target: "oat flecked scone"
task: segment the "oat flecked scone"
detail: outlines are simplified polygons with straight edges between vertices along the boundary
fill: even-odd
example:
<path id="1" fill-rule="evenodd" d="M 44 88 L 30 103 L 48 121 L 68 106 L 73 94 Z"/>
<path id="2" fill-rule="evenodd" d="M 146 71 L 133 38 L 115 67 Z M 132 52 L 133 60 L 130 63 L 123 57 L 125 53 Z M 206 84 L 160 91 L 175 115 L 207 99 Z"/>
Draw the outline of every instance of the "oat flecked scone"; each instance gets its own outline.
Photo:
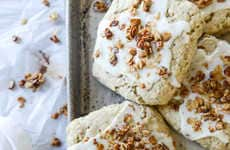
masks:
<path id="1" fill-rule="evenodd" d="M 94 53 L 93 75 L 103 84 L 114 91 L 118 93 L 127 99 L 131 100 L 140 104 L 157 105 L 166 104 L 172 97 L 175 91 L 176 87 L 179 87 L 187 72 L 196 48 L 197 40 L 200 36 L 203 30 L 203 23 L 197 6 L 186 0 L 161 0 L 157 1 L 149 0 L 114 0 L 110 8 L 105 16 L 99 24 L 97 38 Z"/>
<path id="2" fill-rule="evenodd" d="M 229 32 L 230 26 L 230 0 L 189 0 L 194 3 L 199 7 L 201 12 L 204 19 L 203 19 L 205 23 L 204 32 L 210 34 L 215 34 L 224 33 L 227 29 Z"/>
<path id="3" fill-rule="evenodd" d="M 198 50 L 196 55 L 193 60 L 187 80 L 184 84 L 178 91 L 172 101 L 166 106 L 159 106 L 159 110 L 171 126 L 173 127 L 189 139 L 197 142 L 209 150 L 230 150 L 230 46 L 227 42 L 219 40 L 214 37 L 207 35 L 201 39 L 198 45 Z"/>
<path id="4" fill-rule="evenodd" d="M 142 106 L 134 103 L 126 101 L 121 104 L 117 104 L 105 107 L 97 111 L 90 113 L 88 116 L 77 119 L 68 125 L 67 130 L 67 134 L 68 150 L 104 150 L 135 149 L 141 149 L 164 150 L 175 150 L 175 144 L 171 136 L 169 129 L 162 118 L 157 111 L 152 108 L 146 106 Z"/>

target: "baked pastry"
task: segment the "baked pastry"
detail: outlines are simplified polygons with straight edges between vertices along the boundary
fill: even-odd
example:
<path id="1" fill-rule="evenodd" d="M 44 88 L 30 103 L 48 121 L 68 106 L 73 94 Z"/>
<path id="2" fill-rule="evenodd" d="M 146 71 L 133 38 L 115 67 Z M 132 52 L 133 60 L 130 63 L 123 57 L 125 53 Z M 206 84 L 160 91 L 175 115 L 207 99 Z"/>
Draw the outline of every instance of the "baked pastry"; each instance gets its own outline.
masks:
<path id="1" fill-rule="evenodd" d="M 189 74 L 186 80 L 173 99 L 167 106 L 159 106 L 159 110 L 171 126 L 188 138 L 199 143 L 204 147 L 210 150 L 230 150 L 230 46 L 227 42 L 219 40 L 214 37 L 205 35 L 199 42 L 197 53 L 193 60 Z"/>
<path id="2" fill-rule="evenodd" d="M 144 106 L 139 105 L 131 102 L 126 101 L 121 104 L 118 104 L 105 107 L 97 111 L 91 113 L 87 116 L 74 120 L 67 128 L 67 141 L 69 145 L 68 150 L 106 150 L 131 149 L 141 149 L 166 150 L 174 150 L 175 148 L 173 140 L 171 137 L 169 130 L 162 118 L 158 112 L 152 108 Z"/>
<path id="3" fill-rule="evenodd" d="M 230 24 L 230 0 L 189 0 L 191 1 L 197 5 L 200 9 L 203 17 L 205 18 L 203 19 L 205 23 L 204 32 L 208 34 L 217 34 L 226 32 L 227 29 L 229 32 Z"/>
<path id="4" fill-rule="evenodd" d="M 202 20 L 197 6 L 186 0 L 162 0 L 158 1 L 146 0 L 114 0 L 109 10 L 99 25 L 96 43 L 94 52 L 93 75 L 103 84 L 121 95 L 125 98 L 141 104 L 156 105 L 167 104 L 174 94 L 176 87 L 179 87 L 187 72 L 194 53 L 195 52 L 197 40 L 200 36 L 203 30 Z"/>

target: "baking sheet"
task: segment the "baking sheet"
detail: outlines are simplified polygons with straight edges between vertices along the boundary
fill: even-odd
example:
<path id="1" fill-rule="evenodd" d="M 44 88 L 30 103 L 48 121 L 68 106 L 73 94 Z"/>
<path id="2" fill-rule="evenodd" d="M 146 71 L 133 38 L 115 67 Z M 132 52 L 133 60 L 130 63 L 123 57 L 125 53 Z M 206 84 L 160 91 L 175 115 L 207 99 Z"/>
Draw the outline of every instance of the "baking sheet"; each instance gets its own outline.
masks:
<path id="1" fill-rule="evenodd" d="M 78 1 L 70 0 L 70 10 L 69 14 L 70 22 L 68 30 L 71 38 L 68 44 L 69 48 L 69 78 L 68 82 L 69 90 L 69 120 L 75 119 L 88 113 L 95 110 L 107 105 L 117 103 L 124 101 L 122 97 L 118 95 L 102 85 L 93 77 L 91 72 L 92 68 L 92 55 L 94 47 L 96 37 L 96 33 L 99 21 L 101 20 L 105 13 L 98 13 L 93 10 L 92 5 L 93 0 L 82 0 Z M 177 142 L 177 150 L 202 150 L 202 148 L 197 144 L 186 139 L 173 131 L 173 134 Z M 108 4 L 111 2 L 107 0 Z"/>

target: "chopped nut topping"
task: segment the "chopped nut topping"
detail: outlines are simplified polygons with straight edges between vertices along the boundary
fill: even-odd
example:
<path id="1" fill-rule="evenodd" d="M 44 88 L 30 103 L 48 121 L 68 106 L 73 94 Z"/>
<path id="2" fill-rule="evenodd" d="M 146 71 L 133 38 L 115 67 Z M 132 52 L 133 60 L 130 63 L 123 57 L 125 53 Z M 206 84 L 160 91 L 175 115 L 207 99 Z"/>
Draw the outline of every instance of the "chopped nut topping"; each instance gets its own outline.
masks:
<path id="1" fill-rule="evenodd" d="M 118 20 L 114 20 L 110 23 L 110 27 L 116 26 L 120 23 L 119 22 Z"/>
<path id="2" fill-rule="evenodd" d="M 95 2 L 94 0 L 93 7 L 96 12 L 106 12 L 108 8 L 107 5 L 104 0 L 96 0 Z"/>
<path id="3" fill-rule="evenodd" d="M 224 74 L 228 77 L 230 77 L 230 66 L 229 65 L 226 69 L 225 67 Z"/>
<path id="4" fill-rule="evenodd" d="M 141 83 L 140 86 L 143 90 L 145 87 L 146 87 L 144 83 Z"/>
<path id="5" fill-rule="evenodd" d="M 16 81 L 12 80 L 9 82 L 8 89 L 12 89 L 11 90 L 15 88 L 15 82 Z"/>
<path id="6" fill-rule="evenodd" d="M 59 17 L 59 14 L 56 12 L 52 12 L 49 16 L 50 20 L 53 21 L 57 21 Z"/>
<path id="7" fill-rule="evenodd" d="M 194 118 L 188 118 L 187 121 L 188 124 L 192 125 L 193 130 L 196 132 L 201 130 L 201 123 L 202 125 L 201 121 Z"/>
<path id="8" fill-rule="evenodd" d="M 226 65 L 230 65 L 230 56 L 222 56 L 221 58 L 224 64 Z"/>
<path id="9" fill-rule="evenodd" d="M 122 40 L 118 40 L 118 41 L 115 46 L 117 47 L 115 48 L 122 49 L 124 46 L 121 41 Z"/>
<path id="10" fill-rule="evenodd" d="M 210 78 L 211 78 L 215 80 L 223 80 L 224 78 L 222 74 L 222 67 L 219 65 L 217 65 L 214 70 L 210 72 Z M 229 70 L 230 72 L 230 67 Z"/>
<path id="11" fill-rule="evenodd" d="M 218 121 L 220 122 L 217 122 L 216 127 L 217 130 L 221 130 L 225 128 L 225 126 L 223 122 L 222 121 Z"/>
<path id="12" fill-rule="evenodd" d="M 164 41 L 168 41 L 171 37 L 171 33 L 169 32 L 165 32 L 162 34 L 163 38 Z"/>
<path id="13" fill-rule="evenodd" d="M 60 41 L 58 37 L 56 37 L 58 36 L 54 34 L 51 38 L 50 36 L 50 40 L 55 43 L 59 43 Z"/>
<path id="14" fill-rule="evenodd" d="M 137 52 L 135 48 L 131 48 L 130 47 L 129 52 L 132 56 L 134 56 L 138 53 Z"/>
<path id="15" fill-rule="evenodd" d="M 112 31 L 108 28 L 106 28 L 104 32 L 104 34 L 107 40 L 108 38 L 110 40 L 113 36 L 113 35 Z"/>
<path id="16" fill-rule="evenodd" d="M 35 73 L 33 74 L 29 73 L 25 75 L 25 79 L 24 79 L 19 82 L 19 86 L 22 87 L 33 89 L 33 91 L 36 91 L 40 86 L 44 84 L 45 80 L 44 76 L 42 75 L 44 74 L 39 73 Z"/>
<path id="17" fill-rule="evenodd" d="M 153 145 L 157 144 L 157 141 L 155 137 L 153 136 L 152 136 L 149 138 L 149 142 Z"/>
<path id="18" fill-rule="evenodd" d="M 42 2 L 45 6 L 49 7 L 50 5 L 50 4 L 49 0 L 42 0 Z"/>
<path id="19" fill-rule="evenodd" d="M 143 9 L 144 11 L 149 12 L 152 4 L 152 0 L 144 0 Z"/>
<path id="20" fill-rule="evenodd" d="M 194 3 L 200 8 L 204 8 L 212 4 L 213 0 L 189 0 Z"/>
<path id="21" fill-rule="evenodd" d="M 169 150 L 169 148 L 164 144 L 159 144 L 155 145 L 152 149 L 153 150 Z"/>
<path id="22" fill-rule="evenodd" d="M 60 147 L 61 146 L 61 142 L 58 138 L 54 137 L 51 142 L 51 145 L 54 147 Z"/>
<path id="23" fill-rule="evenodd" d="M 195 76 L 191 78 L 192 83 L 193 82 L 197 82 L 196 83 L 201 81 L 205 79 L 205 74 L 201 71 L 197 71 Z"/>
<path id="24" fill-rule="evenodd" d="M 133 117 L 131 114 L 127 114 L 126 116 L 125 114 L 124 121 L 126 123 L 130 123 L 128 122 L 132 121 Z"/>
<path id="25" fill-rule="evenodd" d="M 110 56 L 109 60 L 112 65 L 115 66 L 116 65 L 118 61 L 117 57 L 115 53 L 111 53 Z"/>
<path id="26" fill-rule="evenodd" d="M 119 26 L 119 28 L 120 30 L 124 30 L 126 28 L 126 24 L 123 24 Z"/>
<path id="27" fill-rule="evenodd" d="M 21 41 L 21 38 L 15 35 L 13 36 L 12 37 L 13 42 L 17 43 L 18 45 Z"/>
<path id="28" fill-rule="evenodd" d="M 170 75 L 167 68 L 163 66 L 162 67 L 158 69 L 158 75 L 164 77 L 168 77 Z"/>
<path id="29" fill-rule="evenodd" d="M 18 97 L 17 100 L 19 103 L 20 104 L 19 107 L 22 108 L 24 107 L 26 100 L 24 97 Z"/>
<path id="30" fill-rule="evenodd" d="M 95 52 L 95 56 L 97 59 L 100 55 L 100 52 L 101 51 L 97 50 Z"/>
<path id="31" fill-rule="evenodd" d="M 182 84 L 178 92 L 180 93 L 178 94 L 182 97 L 187 97 L 189 95 L 189 91 L 187 87 Z"/>
<path id="32" fill-rule="evenodd" d="M 139 19 L 131 19 L 130 21 L 130 25 L 127 29 L 126 34 L 127 39 L 132 40 L 137 34 L 139 29 L 140 23 L 141 25 L 141 20 Z"/>

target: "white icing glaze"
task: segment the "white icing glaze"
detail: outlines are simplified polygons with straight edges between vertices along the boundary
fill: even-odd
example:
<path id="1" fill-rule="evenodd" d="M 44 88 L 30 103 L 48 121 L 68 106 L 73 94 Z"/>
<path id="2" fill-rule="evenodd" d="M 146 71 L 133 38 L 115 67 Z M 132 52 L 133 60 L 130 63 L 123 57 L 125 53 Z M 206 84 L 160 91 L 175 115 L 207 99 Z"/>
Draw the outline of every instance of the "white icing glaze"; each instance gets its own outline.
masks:
<path id="1" fill-rule="evenodd" d="M 124 117 L 128 114 L 132 114 L 132 115 L 134 122 L 145 123 L 149 125 L 149 118 L 150 118 L 152 114 L 150 108 L 146 107 L 145 112 L 146 112 L 144 115 L 144 108 L 145 107 L 134 104 L 133 104 L 130 102 L 124 102 L 124 105 L 117 116 L 114 116 L 114 118 L 110 125 L 103 131 L 102 130 L 102 134 L 109 130 L 116 129 L 120 128 L 125 125 L 124 121 Z M 81 142 L 72 146 L 67 150 L 83 150 L 81 149 L 88 150 L 95 150 L 97 149 L 95 145 L 96 144 L 93 144 L 95 138 L 98 143 L 103 144 L 104 148 L 104 149 L 108 149 L 109 144 L 107 143 L 109 142 L 101 138 L 101 134 L 97 134 L 96 136 L 91 138 L 86 142 Z M 174 150 L 173 142 L 171 137 L 161 132 L 158 132 L 156 129 L 152 131 L 151 134 L 152 135 L 157 139 L 158 143 L 164 143 L 170 150 Z M 149 148 L 153 147 L 149 143 L 147 138 L 146 137 L 142 137 L 142 140 L 146 140 L 146 142 L 145 146 Z M 146 117 L 144 120 L 143 117 L 146 116 Z M 131 107 L 129 106 L 132 105 Z"/>
<path id="2" fill-rule="evenodd" d="M 201 131 L 195 132 L 192 128 L 192 126 L 187 123 L 187 119 L 190 117 L 198 119 L 201 119 L 201 115 L 198 113 L 193 112 L 195 111 L 188 111 L 186 104 L 190 99 L 194 99 L 197 96 L 201 97 L 205 100 L 207 100 L 207 97 L 194 93 L 191 92 L 188 97 L 184 98 L 184 103 L 181 105 L 179 110 L 181 121 L 181 131 L 184 135 L 192 140 L 197 140 L 206 137 L 213 136 L 219 138 L 222 142 L 226 143 L 230 140 L 228 136 L 221 130 L 213 132 L 210 132 L 208 128 L 209 126 L 210 125 L 215 126 L 214 123 L 216 122 L 212 121 L 202 121 Z M 221 41 L 219 41 L 216 48 L 212 53 L 208 55 L 201 49 L 198 50 L 196 58 L 194 58 L 194 63 L 193 61 L 192 67 L 194 70 L 190 73 L 191 77 L 193 75 L 199 70 L 206 74 L 206 79 L 208 79 L 210 71 L 211 72 L 217 65 L 219 65 L 223 66 L 223 62 L 221 61 L 220 56 L 230 56 L 230 46 L 227 42 Z M 230 114 L 219 112 L 219 113 L 224 115 L 223 121 L 229 123 L 230 123 Z M 205 62 L 207 62 L 209 66 L 207 70 L 202 64 Z M 212 104 L 213 107 L 216 108 L 216 104 Z"/>
<path id="3" fill-rule="evenodd" d="M 205 13 L 209 13 L 225 9 L 229 9 L 230 7 L 230 0 L 226 0 L 223 2 L 217 2 L 217 0 L 213 0 L 213 3 L 207 7 L 206 7 L 203 9 L 201 10 L 205 12 Z"/>
<path id="4" fill-rule="evenodd" d="M 94 50 L 99 50 L 101 54 L 99 58 L 95 59 L 95 63 L 99 64 L 103 68 L 108 72 L 114 76 L 124 75 L 128 77 L 130 84 L 135 83 L 144 83 L 147 88 L 151 86 L 161 78 L 157 73 L 157 68 L 147 68 L 145 67 L 137 72 L 141 75 L 139 80 L 136 79 L 136 73 L 131 73 L 129 67 L 127 63 L 127 59 L 130 55 L 128 52 L 129 48 L 135 47 L 138 51 L 142 51 L 136 46 L 136 40 L 129 41 L 127 40 L 125 31 L 121 31 L 118 27 L 109 27 L 110 22 L 115 18 L 111 18 L 109 19 L 103 19 L 99 25 L 96 45 Z M 168 0 L 162 0 L 160 1 L 154 1 L 151 8 L 150 12 L 144 12 L 141 6 L 138 8 L 136 16 L 131 16 L 129 10 L 122 12 L 116 16 L 116 20 L 119 20 L 119 24 L 126 24 L 128 27 L 131 18 L 140 18 L 142 25 L 145 25 L 146 23 L 156 21 L 156 26 L 156 28 L 160 33 L 165 32 L 171 32 L 172 37 L 169 41 L 164 43 L 164 47 L 158 52 L 163 56 L 159 64 L 156 64 L 156 66 L 161 67 L 163 66 L 170 70 L 172 57 L 171 51 L 169 48 L 172 43 L 178 35 L 179 36 L 183 32 L 189 30 L 189 24 L 184 21 L 180 21 L 169 23 L 165 15 L 168 5 Z M 124 45 L 117 55 L 118 59 L 118 63 L 114 66 L 110 64 L 109 59 L 110 52 L 108 47 L 113 47 L 119 39 Z M 104 32 L 105 28 L 109 28 L 114 34 L 112 39 L 108 40 L 102 36 Z M 180 86 L 175 77 L 170 77 L 171 84 L 177 87 Z M 161 16 L 157 22 L 155 18 L 156 14 L 160 12 Z M 138 60 L 138 56 L 135 56 L 134 60 L 136 61 Z M 153 55 L 156 55 L 156 50 Z M 151 74 L 148 76 L 149 72 Z"/>

